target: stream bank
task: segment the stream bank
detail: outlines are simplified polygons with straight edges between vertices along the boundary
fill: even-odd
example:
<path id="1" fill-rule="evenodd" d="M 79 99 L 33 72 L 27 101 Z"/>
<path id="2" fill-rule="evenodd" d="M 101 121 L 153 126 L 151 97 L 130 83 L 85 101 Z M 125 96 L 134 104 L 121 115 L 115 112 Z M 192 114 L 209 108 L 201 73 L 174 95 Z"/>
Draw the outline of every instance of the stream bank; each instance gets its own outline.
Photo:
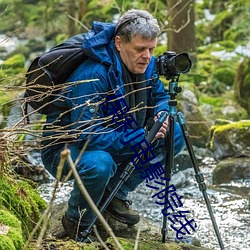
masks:
<path id="1" fill-rule="evenodd" d="M 207 191 L 221 235 L 224 244 L 227 250 L 246 250 L 250 249 L 250 205 L 249 200 L 250 184 L 250 180 L 243 180 L 233 181 L 227 184 L 213 185 L 212 180 L 212 173 L 217 163 L 210 157 L 205 157 L 201 163 L 201 170 L 204 176 L 207 187 Z M 202 195 L 197 186 L 194 175 L 194 171 L 192 167 L 189 167 L 175 171 L 172 178 L 172 182 L 177 189 L 177 194 L 183 196 L 183 210 L 188 210 L 197 224 L 197 228 L 191 236 L 199 240 L 202 246 L 208 248 L 216 250 L 220 250 L 206 206 Z M 132 208 L 138 211 L 142 218 L 149 220 L 155 227 L 159 234 L 161 234 L 162 220 L 161 208 L 157 205 L 151 197 L 154 191 L 146 186 L 145 183 L 140 185 L 136 191 L 130 194 L 130 199 L 133 200 Z M 55 205 L 68 200 L 72 186 L 72 182 L 68 182 L 61 186 L 57 193 Z M 39 187 L 41 195 L 46 201 L 50 200 L 54 182 L 43 184 Z M 169 232 L 173 236 L 173 230 Z"/>

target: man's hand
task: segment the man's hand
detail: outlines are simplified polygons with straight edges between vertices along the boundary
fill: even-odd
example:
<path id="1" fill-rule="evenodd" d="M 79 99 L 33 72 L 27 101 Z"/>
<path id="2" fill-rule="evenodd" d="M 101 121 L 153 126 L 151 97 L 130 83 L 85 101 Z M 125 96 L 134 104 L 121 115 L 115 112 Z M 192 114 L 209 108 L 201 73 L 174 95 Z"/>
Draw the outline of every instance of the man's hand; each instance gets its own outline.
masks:
<path id="1" fill-rule="evenodd" d="M 169 131 L 169 124 L 168 120 L 169 122 L 168 116 L 163 123 L 161 127 L 157 133 L 155 137 L 157 139 L 161 138 L 165 138 L 166 133 Z M 162 112 L 162 111 L 158 113 L 157 114 L 154 118 L 155 123 L 156 122 L 160 116 L 160 115 Z"/>

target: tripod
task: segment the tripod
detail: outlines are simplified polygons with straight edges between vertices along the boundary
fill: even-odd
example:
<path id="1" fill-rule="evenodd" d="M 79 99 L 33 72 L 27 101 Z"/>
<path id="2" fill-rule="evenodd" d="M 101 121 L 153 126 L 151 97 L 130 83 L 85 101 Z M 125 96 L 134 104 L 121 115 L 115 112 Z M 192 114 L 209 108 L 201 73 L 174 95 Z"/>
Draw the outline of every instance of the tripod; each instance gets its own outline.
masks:
<path id="1" fill-rule="evenodd" d="M 225 250 L 220 234 L 214 215 L 212 209 L 206 190 L 206 186 L 203 175 L 200 170 L 192 146 L 190 142 L 189 134 L 187 130 L 183 114 L 181 112 L 177 112 L 177 104 L 176 95 L 182 91 L 181 87 L 178 86 L 178 82 L 179 76 L 175 79 L 173 78 L 169 83 L 169 92 L 170 96 L 169 105 L 169 112 L 168 116 L 169 122 L 169 130 L 168 135 L 166 140 L 168 148 L 166 151 L 165 177 L 165 178 L 171 180 L 172 171 L 174 164 L 174 125 L 176 117 L 180 125 L 189 155 L 194 168 L 196 181 L 197 181 L 199 188 L 203 195 L 213 226 L 214 230 L 220 246 L 221 250 Z M 163 216 L 162 237 L 162 242 L 164 243 L 166 242 L 167 224 L 167 216 Z M 165 197 L 164 209 L 168 210 L 167 209 L 168 191 Z M 165 188 L 168 189 L 170 180 L 165 182 Z"/>
<path id="2" fill-rule="evenodd" d="M 222 241 L 210 203 L 206 190 L 206 187 L 203 176 L 199 169 L 197 161 L 191 145 L 187 129 L 185 123 L 183 115 L 179 111 L 178 114 L 176 110 L 177 104 L 176 95 L 181 92 L 182 88 L 178 86 L 178 77 L 176 80 L 172 79 L 169 84 L 169 92 L 170 96 L 169 105 L 169 113 L 165 112 L 162 112 L 159 118 L 155 123 L 151 129 L 149 133 L 145 138 L 148 144 L 152 142 L 156 134 L 161 127 L 168 114 L 169 120 L 169 130 L 167 140 L 168 149 L 166 153 L 165 172 L 165 178 L 170 180 L 174 162 L 174 124 L 177 116 L 183 134 L 190 157 L 195 171 L 195 177 L 203 196 L 214 228 L 221 250 L 225 249 Z M 105 210 L 112 200 L 122 185 L 131 175 L 135 168 L 134 164 L 136 165 L 139 160 L 138 156 L 134 161 L 129 162 L 121 175 L 118 183 L 106 200 L 99 209 L 101 213 Z M 83 241 L 87 240 L 90 233 L 97 219 L 97 216 L 95 216 L 91 223 L 84 231 L 81 236 L 83 236 L 78 240 Z M 162 242 L 165 243 L 166 241 L 167 225 L 167 218 L 165 215 L 163 219 L 162 234 Z M 168 192 L 165 198 L 164 207 L 167 211 L 167 206 Z M 169 181 L 165 181 L 165 188 L 167 189 L 169 185 Z"/>

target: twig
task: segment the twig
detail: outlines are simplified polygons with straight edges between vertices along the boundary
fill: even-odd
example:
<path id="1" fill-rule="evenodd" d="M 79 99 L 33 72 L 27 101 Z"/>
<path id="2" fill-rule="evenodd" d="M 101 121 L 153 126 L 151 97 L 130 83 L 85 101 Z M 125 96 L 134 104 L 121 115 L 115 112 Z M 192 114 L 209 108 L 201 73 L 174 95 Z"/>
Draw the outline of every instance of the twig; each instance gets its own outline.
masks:
<path id="1" fill-rule="evenodd" d="M 109 250 L 108 246 L 107 246 L 100 236 L 96 227 L 96 225 L 94 225 L 93 228 L 94 232 L 102 246 L 105 248 L 103 249 Z"/>
<path id="2" fill-rule="evenodd" d="M 134 250 L 137 250 L 138 248 L 139 242 L 139 238 L 141 230 L 141 223 L 142 225 L 141 221 L 141 219 L 138 226 L 138 229 L 135 241 Z"/>
<path id="3" fill-rule="evenodd" d="M 61 153 L 61 157 L 67 159 L 70 167 L 73 173 L 74 178 L 77 183 L 80 190 L 84 196 L 86 200 L 91 208 L 96 214 L 98 218 L 104 227 L 105 229 L 113 239 L 115 244 L 118 248 L 120 250 L 124 250 L 122 246 L 120 244 L 118 240 L 114 234 L 111 228 L 106 221 L 96 206 L 85 187 L 76 169 L 73 161 L 71 157 L 71 154 L 69 149 L 64 149 Z"/>
<path id="4" fill-rule="evenodd" d="M 87 27 L 81 22 L 72 16 L 68 14 L 68 17 L 73 20 L 77 23 L 81 25 L 79 26 L 81 26 L 85 29 L 87 30 L 85 31 L 89 31 L 89 28 Z"/>
<path id="5" fill-rule="evenodd" d="M 57 170 L 56 180 L 52 195 L 48 206 L 46 210 L 42 216 L 29 236 L 29 237 L 23 249 L 24 250 L 28 248 L 30 242 L 38 229 L 43 222 L 43 224 L 36 244 L 38 248 L 39 247 L 41 246 L 42 240 L 46 230 L 49 219 L 51 215 L 51 212 L 54 200 L 55 200 L 55 196 L 57 188 L 58 188 L 59 182 L 62 172 L 63 167 L 66 159 L 62 157 L 61 156 L 60 161 Z"/>

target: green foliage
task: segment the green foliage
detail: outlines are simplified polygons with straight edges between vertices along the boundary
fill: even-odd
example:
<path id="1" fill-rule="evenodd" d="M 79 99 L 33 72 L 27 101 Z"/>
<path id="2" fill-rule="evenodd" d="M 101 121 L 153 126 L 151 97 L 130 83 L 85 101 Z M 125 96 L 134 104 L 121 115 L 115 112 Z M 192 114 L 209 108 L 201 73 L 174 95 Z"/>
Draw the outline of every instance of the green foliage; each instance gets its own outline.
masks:
<path id="1" fill-rule="evenodd" d="M 201 95 L 199 99 L 200 103 L 204 103 L 212 105 L 214 107 L 221 107 L 223 105 L 224 101 L 223 97 L 220 96 L 216 97 L 211 97 L 207 95 Z"/>
<path id="2" fill-rule="evenodd" d="M 20 54 L 16 54 L 4 61 L 3 65 L 2 63 L 2 68 L 3 70 L 8 69 L 12 67 L 20 68 L 24 67 L 25 61 L 25 59 L 24 55 Z"/>
<path id="3" fill-rule="evenodd" d="M 232 52 L 235 47 L 235 42 L 227 40 L 214 43 L 204 46 L 198 48 L 198 63 L 195 68 L 192 72 L 194 79 L 195 84 L 198 86 L 199 90 L 205 93 L 213 95 L 217 95 L 226 92 L 227 88 L 233 86 L 237 69 L 239 65 L 240 56 Z"/>
<path id="4" fill-rule="evenodd" d="M 199 93 L 199 103 L 201 107 L 208 105 L 212 107 L 212 113 L 207 114 L 206 118 L 211 120 L 220 119 L 225 119 L 225 118 L 231 121 L 237 121 L 245 119 L 249 119 L 249 117 L 245 109 L 240 106 L 237 102 L 237 100 L 235 100 L 234 95 L 231 91 L 225 91 L 225 93 L 221 94 L 222 95 L 213 96 L 209 94 Z M 223 112 L 224 107 L 232 107 L 232 111 L 230 113 L 230 109 L 226 114 L 224 110 Z"/>
<path id="5" fill-rule="evenodd" d="M 236 42 L 237 46 L 239 44 L 244 45 L 249 42 L 250 32 L 249 26 L 245 24 L 250 23 L 250 17 L 249 13 L 250 9 L 250 2 L 245 0 L 241 0 L 237 1 L 233 0 L 225 1 L 218 0 L 214 1 L 209 0 L 205 0 L 200 4 L 196 4 L 196 13 L 198 21 L 196 27 L 197 35 L 197 39 L 199 43 L 207 43 L 207 39 L 209 36 L 211 42 L 226 40 L 230 40 Z M 214 15 L 214 19 L 208 20 L 205 19 L 204 12 L 205 9 Z"/>
<path id="6" fill-rule="evenodd" d="M 11 81 L 9 82 L 8 81 L 8 85 L 12 85 L 10 83 L 11 82 L 13 86 L 14 85 L 18 85 L 22 84 L 22 77 L 19 78 L 18 75 L 19 74 L 26 71 L 25 70 L 24 66 L 25 64 L 25 58 L 23 54 L 16 54 L 5 60 L 1 66 L 2 70 L 0 72 L 0 85 L 4 85 L 9 77 L 12 77 Z M 14 79 L 13 76 L 16 76 Z"/>
<path id="7" fill-rule="evenodd" d="M 241 105 L 243 107 L 247 110 L 247 111 L 250 116 L 250 104 L 249 100 L 250 88 L 250 60 L 249 58 L 245 58 L 245 59 L 241 64 L 238 69 L 236 78 L 235 79 L 235 86 L 234 84 L 235 90 L 235 95 L 238 101 Z"/>
<path id="8" fill-rule="evenodd" d="M 228 67 L 220 67 L 222 68 L 217 68 L 213 73 L 213 78 L 223 84 L 228 86 L 232 86 L 234 82 L 235 74 L 235 70 L 231 69 Z"/>
<path id="9" fill-rule="evenodd" d="M 115 22 L 120 14 L 129 9 L 134 8 L 149 10 L 158 20 L 163 31 L 167 27 L 168 13 L 166 1 L 149 0 L 145 1 L 124 1 L 120 0 L 114 1 L 110 0 L 100 1 L 93 0 L 87 1 L 77 1 L 71 2 L 67 0 L 40 0 L 36 1 L 30 0 L 2 0 L 0 3 L 0 10 L 2 10 L 1 21 L 1 27 L 3 31 L 13 31 L 18 29 L 15 34 L 23 37 L 27 35 L 28 41 L 27 45 L 19 48 L 14 53 L 19 55 L 20 62 L 16 58 L 12 58 L 13 63 L 9 65 L 9 59 L 5 61 L 0 72 L 0 83 L 3 85 L 9 84 L 14 85 L 19 85 L 24 83 L 24 76 L 10 80 L 10 77 L 24 71 L 24 64 L 21 57 L 25 59 L 32 52 L 39 52 L 44 51 L 48 40 L 52 43 L 58 44 L 65 40 L 69 35 L 69 30 L 73 30 L 74 26 L 76 26 L 75 32 L 84 32 L 87 30 L 83 26 L 90 28 L 93 20 Z M 195 2 L 196 19 L 197 55 L 198 59 L 197 64 L 193 66 L 189 74 L 181 76 L 181 80 L 187 80 L 195 83 L 201 92 L 213 95 L 219 95 L 225 92 L 226 88 L 232 85 L 238 66 L 240 55 L 226 60 L 214 54 L 215 51 L 228 53 L 234 51 L 239 44 L 244 45 L 249 40 L 250 32 L 248 25 L 250 5 L 249 1 L 243 0 L 236 1 L 232 0 L 227 1 L 215 0 L 217 1 L 206 0 Z M 155 50 L 155 55 L 158 56 L 167 50 L 166 45 L 159 45 Z M 206 19 L 205 9 L 214 15 L 214 19 Z M 167 37 L 165 33 L 159 39 L 159 44 Z M 249 77 L 247 74 L 244 79 L 246 85 L 249 81 Z M 67 15 L 70 13 L 76 21 L 74 21 Z M 71 14 L 70 10 L 70 6 L 74 6 Z M 4 95 L 0 95 L 5 99 Z"/>

